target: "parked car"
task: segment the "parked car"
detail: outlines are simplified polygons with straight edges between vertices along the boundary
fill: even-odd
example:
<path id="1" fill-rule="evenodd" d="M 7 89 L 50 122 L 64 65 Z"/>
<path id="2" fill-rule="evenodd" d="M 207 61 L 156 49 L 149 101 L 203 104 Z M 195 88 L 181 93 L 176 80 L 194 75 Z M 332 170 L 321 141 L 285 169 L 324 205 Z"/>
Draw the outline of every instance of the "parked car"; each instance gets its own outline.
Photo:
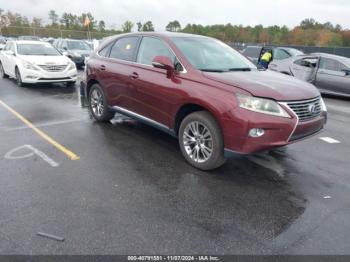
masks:
<path id="1" fill-rule="evenodd" d="M 256 66 L 238 52 L 218 40 L 202 36 L 177 33 L 131 33 L 117 36 L 103 42 L 87 62 L 85 90 L 90 111 L 95 120 L 102 122 L 111 120 L 117 111 L 160 129 L 178 138 L 180 148 L 186 160 L 192 165 L 205 171 L 219 167 L 225 162 L 225 158 L 235 153 L 248 154 L 284 146 L 318 133 L 324 126 L 327 114 L 325 105 L 318 90 L 311 84 L 275 72 L 258 70 Z"/>
<path id="2" fill-rule="evenodd" d="M 286 59 L 300 55 L 303 55 L 304 53 L 298 49 L 286 47 L 273 47 L 253 46 L 247 46 L 242 52 L 242 54 L 249 58 L 253 63 L 257 65 L 263 53 L 268 50 L 272 51 L 272 59 L 273 61 L 277 61 Z"/>
<path id="3" fill-rule="evenodd" d="M 18 86 L 22 86 L 25 84 L 63 82 L 65 82 L 69 85 L 73 85 L 77 79 L 77 72 L 75 64 L 70 59 L 58 52 L 51 44 L 37 41 L 8 41 L 3 51 L 0 52 L 0 77 L 4 78 L 11 77 L 16 78 Z"/>
<path id="4" fill-rule="evenodd" d="M 270 62 L 269 69 L 291 75 L 297 78 L 314 84 L 322 93 L 327 94 L 338 95 L 350 97 L 350 58 L 323 53 L 314 53 L 307 56 L 301 56 L 279 61 Z"/>
<path id="5" fill-rule="evenodd" d="M 60 52 L 68 57 L 75 63 L 78 68 L 81 68 L 85 63 L 85 59 L 91 54 L 92 50 L 92 49 L 86 42 L 82 40 L 64 39 L 56 39 L 53 44 Z"/>

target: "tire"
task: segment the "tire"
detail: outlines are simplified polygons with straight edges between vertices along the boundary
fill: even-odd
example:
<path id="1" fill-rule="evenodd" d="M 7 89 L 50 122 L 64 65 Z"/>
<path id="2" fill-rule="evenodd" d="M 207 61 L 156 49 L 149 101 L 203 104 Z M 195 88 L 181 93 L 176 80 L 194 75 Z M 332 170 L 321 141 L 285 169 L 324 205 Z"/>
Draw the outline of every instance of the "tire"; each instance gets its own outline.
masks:
<path id="1" fill-rule="evenodd" d="M 9 77 L 5 72 L 1 62 L 0 63 L 0 77 L 3 78 L 8 78 Z"/>
<path id="2" fill-rule="evenodd" d="M 101 122 L 107 122 L 111 120 L 114 117 L 115 113 L 108 108 L 107 100 L 105 95 L 102 89 L 99 84 L 95 84 L 91 86 L 88 98 L 89 105 L 89 109 L 90 113 L 96 121 Z"/>
<path id="3" fill-rule="evenodd" d="M 17 86 L 19 87 L 23 87 L 24 85 L 22 81 L 21 75 L 19 70 L 16 66 L 15 71 Z"/>
<path id="4" fill-rule="evenodd" d="M 212 115 L 206 111 L 198 111 L 187 115 L 181 123 L 178 136 L 179 144 L 183 155 L 189 164 L 197 168 L 205 171 L 217 168 L 224 164 L 226 160 L 224 157 L 224 147 L 223 138 L 220 126 Z"/>

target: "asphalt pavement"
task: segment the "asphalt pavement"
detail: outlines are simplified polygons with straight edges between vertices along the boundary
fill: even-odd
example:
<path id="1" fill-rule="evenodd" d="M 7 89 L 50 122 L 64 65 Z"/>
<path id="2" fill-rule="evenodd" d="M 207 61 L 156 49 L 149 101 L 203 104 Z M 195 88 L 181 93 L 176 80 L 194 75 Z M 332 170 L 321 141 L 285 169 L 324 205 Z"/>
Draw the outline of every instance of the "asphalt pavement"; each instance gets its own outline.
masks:
<path id="1" fill-rule="evenodd" d="M 214 254 L 350 254 L 350 248 L 350 130 L 350 101 L 337 98 L 325 98 L 329 111 L 328 124 L 323 132 L 306 140 L 275 151 L 249 156 L 238 156 L 228 161 L 226 165 L 212 172 L 202 172 L 188 165 L 183 158 L 175 139 L 157 130 L 117 114 L 109 124 L 98 124 L 91 119 L 86 108 L 81 108 L 78 87 L 67 87 L 61 84 L 33 86 L 18 88 L 12 79 L 0 79 L 0 166 L 0 254 Z M 38 231 L 64 238 L 64 242 L 38 236 Z M 76 156 L 74 161 L 71 154 Z"/>

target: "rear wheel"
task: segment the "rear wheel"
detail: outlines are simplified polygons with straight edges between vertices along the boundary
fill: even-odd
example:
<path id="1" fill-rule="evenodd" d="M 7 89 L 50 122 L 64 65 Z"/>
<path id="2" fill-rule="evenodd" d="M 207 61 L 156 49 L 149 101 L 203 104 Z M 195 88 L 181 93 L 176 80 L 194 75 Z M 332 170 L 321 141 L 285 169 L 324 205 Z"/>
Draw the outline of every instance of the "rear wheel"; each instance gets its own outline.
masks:
<path id="1" fill-rule="evenodd" d="M 186 160 L 195 167 L 202 170 L 211 170 L 217 168 L 225 163 L 223 138 L 220 127 L 214 117 L 209 112 L 203 111 L 195 112 L 187 116 L 181 123 L 178 136 L 180 148 Z"/>
<path id="2" fill-rule="evenodd" d="M 107 122 L 111 120 L 114 116 L 114 112 L 109 109 L 108 106 L 106 97 L 102 89 L 99 84 L 95 84 L 91 86 L 91 87 L 88 98 L 89 104 L 89 110 L 91 114 L 94 118 L 96 120 L 99 122 Z"/>
<path id="3" fill-rule="evenodd" d="M 8 76 L 5 72 L 2 64 L 0 61 L 0 77 L 3 78 L 8 78 Z"/>
<path id="4" fill-rule="evenodd" d="M 24 85 L 22 81 L 22 78 L 19 70 L 16 66 L 15 72 L 17 85 L 19 87 L 23 87 Z"/>

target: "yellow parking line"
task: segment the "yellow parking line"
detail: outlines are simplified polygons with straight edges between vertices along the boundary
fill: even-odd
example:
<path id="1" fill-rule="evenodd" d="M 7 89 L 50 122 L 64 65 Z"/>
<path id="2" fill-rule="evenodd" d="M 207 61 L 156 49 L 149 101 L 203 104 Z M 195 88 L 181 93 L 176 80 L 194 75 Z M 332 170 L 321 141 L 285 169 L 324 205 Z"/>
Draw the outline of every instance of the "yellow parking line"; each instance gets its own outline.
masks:
<path id="1" fill-rule="evenodd" d="M 9 106 L 1 100 L 0 99 L 0 104 L 14 115 L 24 123 L 41 137 L 56 148 L 57 149 L 66 155 L 72 160 L 78 160 L 81 158 L 80 157 L 53 139 L 45 133 L 36 127 L 28 120 Z"/>

